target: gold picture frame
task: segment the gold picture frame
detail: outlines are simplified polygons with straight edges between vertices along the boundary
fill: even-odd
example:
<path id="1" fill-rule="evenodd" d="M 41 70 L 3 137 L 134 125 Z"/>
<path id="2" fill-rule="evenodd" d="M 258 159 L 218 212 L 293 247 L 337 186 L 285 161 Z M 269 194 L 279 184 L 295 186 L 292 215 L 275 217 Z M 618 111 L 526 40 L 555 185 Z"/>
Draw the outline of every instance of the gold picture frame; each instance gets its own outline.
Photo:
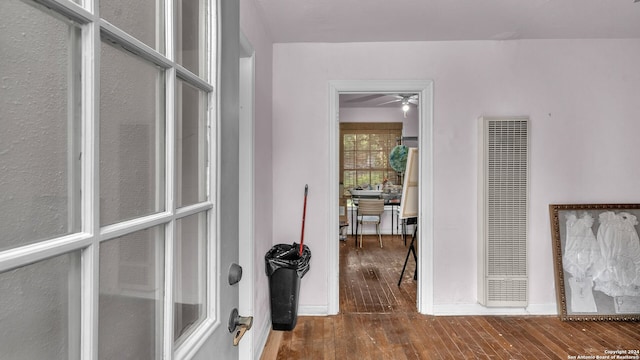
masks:
<path id="1" fill-rule="evenodd" d="M 550 204 L 549 208 L 553 247 L 554 267 L 558 312 L 563 321 L 640 321 L 640 241 L 638 237 L 640 214 L 640 204 Z"/>

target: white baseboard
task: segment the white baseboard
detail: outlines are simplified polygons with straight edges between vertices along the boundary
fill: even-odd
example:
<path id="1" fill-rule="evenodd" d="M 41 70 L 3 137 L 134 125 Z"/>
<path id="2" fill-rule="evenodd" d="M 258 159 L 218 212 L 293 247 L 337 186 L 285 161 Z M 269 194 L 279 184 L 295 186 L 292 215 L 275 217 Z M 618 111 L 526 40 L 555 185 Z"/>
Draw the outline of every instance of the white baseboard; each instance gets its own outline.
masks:
<path id="1" fill-rule="evenodd" d="M 490 307 L 486 307 L 477 303 L 472 304 L 456 304 L 434 305 L 433 307 L 435 316 L 464 316 L 495 315 L 557 315 L 557 308 L 556 304 L 531 304 L 525 308 L 514 308 L 502 307 L 498 308 Z"/>
<path id="2" fill-rule="evenodd" d="M 271 329 L 271 317 L 269 313 L 268 317 L 270 321 L 265 321 L 263 327 L 260 329 L 253 329 L 257 332 L 253 334 L 258 340 L 254 349 L 254 360 L 259 360 L 261 357 L 267 342 Z M 298 311 L 298 316 L 328 316 L 328 306 L 299 306 Z"/>
<path id="3" fill-rule="evenodd" d="M 327 316 L 328 314 L 328 307 L 326 306 L 299 306 L 298 311 L 298 316 Z"/>
<path id="4" fill-rule="evenodd" d="M 529 304 L 526 308 L 492 307 L 486 307 L 478 303 L 471 304 L 453 304 L 433 305 L 433 315 L 438 316 L 451 316 L 496 315 L 558 315 L 556 303 L 550 304 Z M 328 316 L 328 306 L 300 306 L 298 310 L 298 316 Z"/>
<path id="5" fill-rule="evenodd" d="M 271 321 L 264 321 L 261 329 L 254 329 L 254 331 L 257 330 L 254 335 L 257 340 L 255 344 L 254 353 L 253 351 L 254 356 L 254 360 L 260 360 L 266 344 L 271 328 Z M 270 320 L 270 315 L 269 318 Z"/>

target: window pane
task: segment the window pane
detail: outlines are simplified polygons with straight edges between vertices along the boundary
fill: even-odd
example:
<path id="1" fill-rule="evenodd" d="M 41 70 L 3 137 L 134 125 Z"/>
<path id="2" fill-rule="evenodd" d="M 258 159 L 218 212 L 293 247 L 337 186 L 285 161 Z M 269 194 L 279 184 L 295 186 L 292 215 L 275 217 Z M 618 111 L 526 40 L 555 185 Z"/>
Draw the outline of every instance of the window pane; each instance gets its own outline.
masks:
<path id="1" fill-rule="evenodd" d="M 386 145 L 390 152 L 396 145 L 399 145 L 399 140 L 402 138 L 399 136 L 395 136 L 395 134 L 389 134 L 389 137 L 387 138 Z"/>
<path id="2" fill-rule="evenodd" d="M 371 134 L 370 137 L 370 146 L 371 150 L 383 150 L 385 147 L 386 140 L 387 138 L 386 134 Z"/>
<path id="3" fill-rule="evenodd" d="M 344 171 L 343 176 L 343 185 L 345 189 L 351 189 L 355 187 L 356 185 L 356 178 L 355 180 L 356 172 L 354 171 Z"/>
<path id="4" fill-rule="evenodd" d="M 174 340 L 182 339 L 198 324 L 205 318 L 206 314 L 204 309 L 206 297 L 206 255 L 207 251 L 206 242 L 206 213 L 200 213 L 183 218 L 177 221 L 177 234 L 175 250 L 174 309 Z"/>
<path id="5" fill-rule="evenodd" d="M 164 100 L 163 71 L 154 65 L 103 42 L 101 49 L 100 129 L 100 182 L 101 226 L 158 212 L 164 210 Z"/>
<path id="6" fill-rule="evenodd" d="M 401 123 L 368 123 L 364 124 L 352 123 L 341 123 L 341 130 L 342 142 L 341 165 L 342 182 L 345 189 L 362 186 L 373 186 L 383 183 L 387 180 L 386 184 L 402 184 L 397 174 L 390 168 L 389 155 L 391 151 L 401 137 L 402 131 Z"/>
<path id="7" fill-rule="evenodd" d="M 30 6 L 20 1 L 4 0 L 0 2 L 0 83 L 0 170 L 0 230 L 0 250 L 11 248 L 79 231 L 79 163 L 79 131 L 80 95 L 78 91 L 80 80 L 79 28 L 68 20 L 51 16 L 36 6 Z"/>
<path id="8" fill-rule="evenodd" d="M 356 137 L 356 149 L 359 150 L 369 150 L 369 135 L 367 134 L 358 134 Z"/>
<path id="9" fill-rule="evenodd" d="M 136 38 L 152 48 L 162 53 L 164 52 L 164 29 L 162 20 L 164 16 L 164 2 L 161 0 L 138 0 L 134 1 L 126 0 L 106 0 L 100 2 L 100 16 L 112 24 Z"/>
<path id="10" fill-rule="evenodd" d="M 370 163 L 369 159 L 370 153 L 367 151 L 357 151 L 356 154 L 356 166 L 354 166 L 358 169 L 366 169 L 370 168 Z"/>
<path id="11" fill-rule="evenodd" d="M 203 25 L 207 11 L 205 1 L 191 0 L 176 0 L 175 4 L 177 41 L 176 46 L 176 58 L 178 63 L 195 74 L 204 77 L 206 74 L 204 64 L 204 34 L 206 34 L 206 29 Z"/>
<path id="12" fill-rule="evenodd" d="M 343 154 L 343 168 L 346 169 L 355 169 L 356 167 L 356 153 L 353 151 L 345 151 Z"/>
<path id="13" fill-rule="evenodd" d="M 351 151 L 355 150 L 355 146 L 356 136 L 353 134 L 345 134 L 344 137 L 344 150 L 347 151 Z"/>
<path id="14" fill-rule="evenodd" d="M 178 207 L 189 205 L 206 200 L 206 190 L 205 186 L 206 176 L 205 172 L 206 160 L 206 139 L 205 135 L 206 127 L 206 93 L 178 79 L 176 93 L 177 104 L 176 109 L 176 157 L 177 187 L 178 192 L 176 201 Z"/>
<path id="15" fill-rule="evenodd" d="M 375 152 L 371 152 L 371 168 L 378 169 L 383 169 L 387 167 L 387 163 L 388 153 L 384 151 L 377 151 Z"/>
<path id="16" fill-rule="evenodd" d="M 381 184 L 383 183 L 385 178 L 386 178 L 385 173 L 384 171 L 371 171 L 371 178 L 370 182 L 372 186 L 374 185 Z"/>
<path id="17" fill-rule="evenodd" d="M 368 171 L 358 171 L 356 175 L 356 186 L 376 185 L 375 184 L 371 184 L 370 180 L 370 172 Z"/>
<path id="18" fill-rule="evenodd" d="M 80 252 L 78 251 L 43 261 L 0 274 L 0 357 L 4 360 L 40 359 L 63 360 L 80 357 Z"/>
<path id="19" fill-rule="evenodd" d="M 164 233 L 162 225 L 154 228 L 136 232 L 119 238 L 103 242 L 100 247 L 100 287 L 99 310 L 99 359 L 156 359 L 161 357 L 163 319 L 162 314 L 163 308 L 162 304 L 164 277 Z"/>

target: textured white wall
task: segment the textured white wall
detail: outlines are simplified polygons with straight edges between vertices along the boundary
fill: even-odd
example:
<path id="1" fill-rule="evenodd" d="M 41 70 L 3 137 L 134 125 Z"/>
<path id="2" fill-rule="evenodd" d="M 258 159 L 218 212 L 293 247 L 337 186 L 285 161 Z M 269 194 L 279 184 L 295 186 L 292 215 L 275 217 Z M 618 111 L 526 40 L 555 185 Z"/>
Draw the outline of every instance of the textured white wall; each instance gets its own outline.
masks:
<path id="1" fill-rule="evenodd" d="M 0 251 L 68 233 L 67 192 L 67 103 L 69 47 L 68 39 L 69 31 L 67 24 L 51 17 L 36 8 L 19 1 L 1 1 L 0 7 Z M 69 350 L 68 328 L 79 325 L 69 323 L 73 317 L 68 311 L 75 311 L 79 320 L 79 311 L 68 307 L 68 303 L 77 303 L 79 297 L 70 300 L 69 286 L 79 286 L 79 278 L 70 277 L 70 256 L 64 255 L 0 274 L 0 358 L 7 359 L 38 358 L 67 359 L 75 349 Z"/>
<path id="2" fill-rule="evenodd" d="M 69 335 L 74 334 L 80 335 L 78 331 L 69 331 L 69 329 L 78 329 L 80 325 L 80 294 L 71 292 L 70 288 L 80 288 L 79 266 L 80 262 L 79 251 L 49 259 L 5 273 L 0 274 L 0 346 L 2 359 L 65 359 L 74 358 L 79 349 L 68 349 L 72 343 L 79 343 L 79 339 L 71 340 Z"/>
<path id="3" fill-rule="evenodd" d="M 311 270 L 302 281 L 300 306 L 327 306 L 327 241 L 335 241 L 336 231 L 326 226 L 330 194 L 326 169 L 329 165 L 328 84 L 331 80 L 383 79 L 433 79 L 434 86 L 434 305 L 476 304 L 477 255 L 476 205 L 477 117 L 482 116 L 526 115 L 531 118 L 530 280 L 530 304 L 554 306 L 555 294 L 548 208 L 548 203 L 634 202 L 640 201 L 640 189 L 637 185 L 640 169 L 631 147 L 640 131 L 638 99 L 640 95 L 638 64 L 640 60 L 640 40 L 529 40 L 525 41 L 476 41 L 321 44 L 278 44 L 274 45 L 273 84 L 273 197 L 274 242 L 295 240 L 299 230 L 300 196 L 296 190 L 308 182 L 311 190 L 307 213 L 306 238 L 313 254 Z"/>
<path id="4" fill-rule="evenodd" d="M 0 64 L 0 169 L 0 208 L 4 209 L 0 214 L 0 250 L 68 233 L 67 192 L 67 157 L 68 105 L 67 101 L 68 83 L 68 66 L 70 47 L 67 39 L 69 30 L 67 24 L 48 16 L 38 9 L 17 1 L 11 1 L 0 4 Z"/>

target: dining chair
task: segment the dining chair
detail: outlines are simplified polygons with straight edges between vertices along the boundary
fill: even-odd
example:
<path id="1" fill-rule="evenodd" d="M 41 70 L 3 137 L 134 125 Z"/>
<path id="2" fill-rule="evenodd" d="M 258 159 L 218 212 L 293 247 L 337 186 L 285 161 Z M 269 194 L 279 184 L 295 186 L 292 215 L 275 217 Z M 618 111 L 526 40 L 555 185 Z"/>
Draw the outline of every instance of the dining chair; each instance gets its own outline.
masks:
<path id="1" fill-rule="evenodd" d="M 376 224 L 376 232 L 379 238 L 381 248 L 383 247 L 380 229 L 381 218 L 384 211 L 384 199 L 359 199 L 358 203 L 357 218 L 358 225 L 364 229 L 365 224 Z M 360 233 L 359 247 L 362 248 L 363 236 L 363 230 Z"/>

